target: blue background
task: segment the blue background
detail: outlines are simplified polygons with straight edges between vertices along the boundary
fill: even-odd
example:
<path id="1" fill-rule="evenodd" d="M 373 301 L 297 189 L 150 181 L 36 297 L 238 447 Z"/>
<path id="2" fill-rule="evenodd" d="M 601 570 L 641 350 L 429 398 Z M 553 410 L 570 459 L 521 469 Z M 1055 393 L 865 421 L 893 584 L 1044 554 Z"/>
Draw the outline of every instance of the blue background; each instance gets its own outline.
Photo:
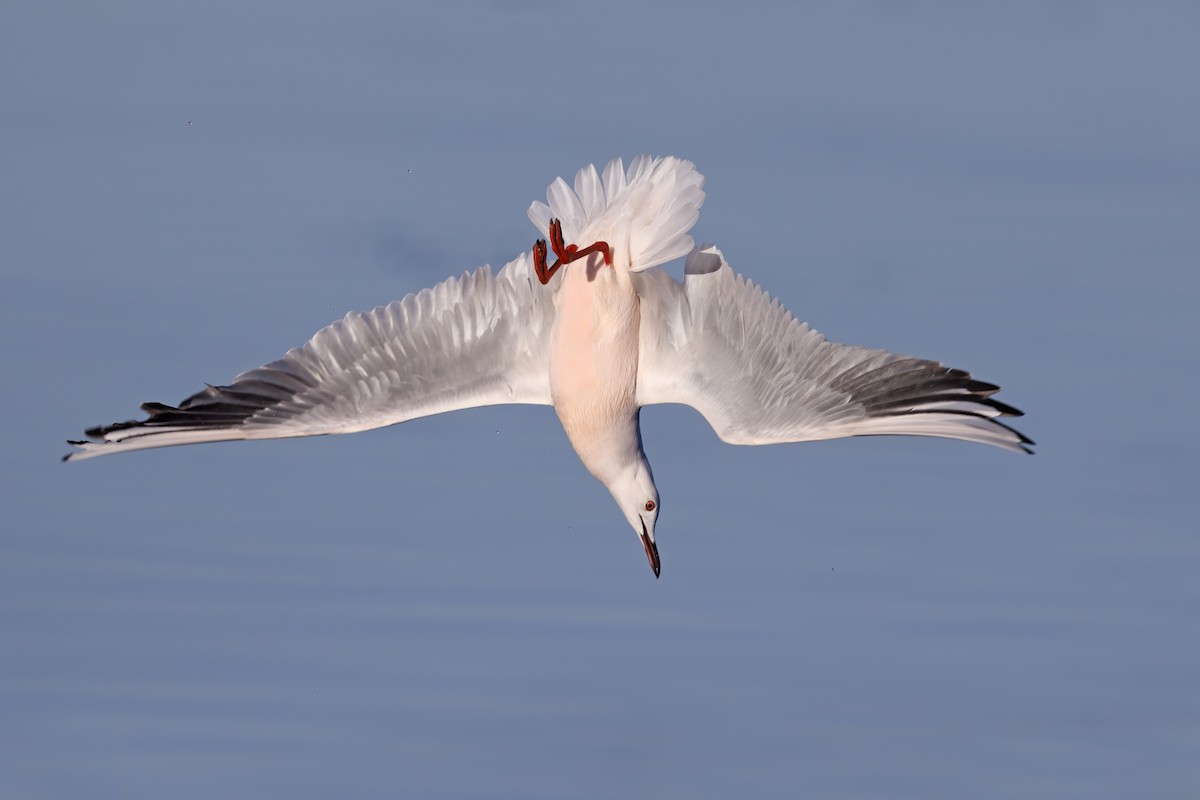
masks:
<path id="1" fill-rule="evenodd" d="M 0 12 L 0 325 L 5 435 L 0 458 L 0 794 L 7 798 L 418 797 L 1184 798 L 1200 795 L 1200 536 L 1196 535 L 1197 255 L 1200 250 L 1200 15 L 1193 4 L 699 3 L 685 6 L 501 1 L 450 3 L 13 3 Z M 880 438 L 761 448 L 727 447 L 691 409 L 654 406 L 643 413 L 643 435 L 662 497 L 660 582 L 607 492 L 579 464 L 548 407 L 478 409 L 350 437 L 180 448 L 65 466 L 57 460 L 85 426 L 131 417 L 142 400 L 172 401 L 278 356 L 348 310 L 370 308 L 485 262 L 501 265 L 534 241 L 524 211 L 555 175 L 644 152 L 686 156 L 707 175 L 709 199 L 694 233 L 831 338 L 938 359 L 1000 384 L 1041 451 L 1033 458 L 950 441 Z"/>

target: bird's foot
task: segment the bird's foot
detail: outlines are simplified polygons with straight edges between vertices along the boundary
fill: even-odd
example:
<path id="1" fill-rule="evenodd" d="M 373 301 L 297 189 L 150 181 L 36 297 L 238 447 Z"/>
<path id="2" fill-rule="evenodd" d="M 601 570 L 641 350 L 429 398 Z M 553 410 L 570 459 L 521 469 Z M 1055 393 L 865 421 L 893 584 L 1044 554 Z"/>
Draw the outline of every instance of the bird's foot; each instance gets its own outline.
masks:
<path id="1" fill-rule="evenodd" d="M 598 252 L 602 254 L 606 265 L 612 265 L 612 255 L 610 246 L 605 241 L 598 241 L 581 250 L 576 244 L 566 244 L 563 238 L 561 224 L 558 219 L 551 219 L 549 232 L 550 238 L 549 246 L 556 255 L 556 261 L 547 267 L 547 240 L 537 239 L 533 247 L 534 270 L 540 282 L 545 285 L 559 268 L 564 265 Z"/>
<path id="2" fill-rule="evenodd" d="M 561 265 L 561 261 L 557 259 L 553 265 L 548 268 L 546 263 L 547 251 L 547 242 L 543 239 L 537 239 L 533 247 L 533 257 L 535 273 L 542 285 L 546 285 L 554 273 L 558 270 Z"/>

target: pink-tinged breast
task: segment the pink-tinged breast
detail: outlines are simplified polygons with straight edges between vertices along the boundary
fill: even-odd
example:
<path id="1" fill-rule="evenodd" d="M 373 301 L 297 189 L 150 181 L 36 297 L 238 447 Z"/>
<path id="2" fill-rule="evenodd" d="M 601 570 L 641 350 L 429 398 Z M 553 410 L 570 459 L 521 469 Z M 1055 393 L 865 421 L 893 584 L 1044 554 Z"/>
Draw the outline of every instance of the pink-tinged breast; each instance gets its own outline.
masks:
<path id="1" fill-rule="evenodd" d="M 552 396 L 562 425 L 583 463 L 601 480 L 638 451 L 636 387 L 640 315 L 637 295 L 626 280 L 620 280 L 612 268 L 601 268 L 590 281 L 584 264 L 573 264 L 564 269 L 564 284 L 556 295 L 556 320 L 553 334 L 550 375 Z"/>

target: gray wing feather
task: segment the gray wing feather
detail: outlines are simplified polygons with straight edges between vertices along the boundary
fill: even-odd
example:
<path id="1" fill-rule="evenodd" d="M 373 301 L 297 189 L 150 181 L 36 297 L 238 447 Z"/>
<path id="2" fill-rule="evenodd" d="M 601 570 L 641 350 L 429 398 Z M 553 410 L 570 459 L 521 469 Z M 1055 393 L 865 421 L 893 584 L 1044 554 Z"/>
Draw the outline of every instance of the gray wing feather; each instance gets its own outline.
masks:
<path id="1" fill-rule="evenodd" d="M 88 429 L 88 442 L 73 442 L 79 449 L 65 457 L 70 460 L 132 450 L 209 441 L 303 436 L 361 431 L 462 408 L 508 403 L 550 404 L 548 340 L 554 317 L 553 290 L 536 281 L 528 255 L 523 255 L 495 274 L 488 266 L 368 312 L 355 312 L 316 333 L 308 343 L 273 362 L 238 375 L 228 386 L 209 386 L 175 406 L 146 402 L 149 418 Z"/>
<path id="2" fill-rule="evenodd" d="M 682 403 L 698 408 L 723 440 L 737 444 L 765 444 L 881 434 L 914 435 L 954 438 L 1029 452 L 1033 442 L 995 418 L 1022 414 L 1018 410 L 990 397 L 999 387 L 973 378 L 968 372 L 882 350 L 833 343 L 806 324 L 797 320 L 776 300 L 730 268 L 716 247 L 697 248 L 688 258 L 683 285 L 660 270 L 638 275 L 642 307 L 642 330 L 638 380 L 639 404 Z"/>

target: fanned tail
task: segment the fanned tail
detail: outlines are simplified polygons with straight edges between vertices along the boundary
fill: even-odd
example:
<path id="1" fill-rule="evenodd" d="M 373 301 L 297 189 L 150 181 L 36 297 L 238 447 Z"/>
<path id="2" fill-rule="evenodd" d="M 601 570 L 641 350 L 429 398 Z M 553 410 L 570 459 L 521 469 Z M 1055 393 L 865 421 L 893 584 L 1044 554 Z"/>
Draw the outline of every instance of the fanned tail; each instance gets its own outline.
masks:
<path id="1" fill-rule="evenodd" d="M 611 248 L 615 262 L 635 273 L 684 256 L 694 247 L 688 232 L 697 220 L 705 198 L 703 177 L 692 162 L 670 156 L 655 158 L 645 154 L 633 160 L 626 171 L 620 158 L 610 161 L 601 174 L 593 164 L 585 167 L 576 174 L 573 187 L 560 177 L 547 188 L 547 203 L 533 202 L 528 211 L 529 218 L 548 239 L 550 220 L 559 219 L 566 241 L 586 245 L 597 239 L 604 239 Z"/>

